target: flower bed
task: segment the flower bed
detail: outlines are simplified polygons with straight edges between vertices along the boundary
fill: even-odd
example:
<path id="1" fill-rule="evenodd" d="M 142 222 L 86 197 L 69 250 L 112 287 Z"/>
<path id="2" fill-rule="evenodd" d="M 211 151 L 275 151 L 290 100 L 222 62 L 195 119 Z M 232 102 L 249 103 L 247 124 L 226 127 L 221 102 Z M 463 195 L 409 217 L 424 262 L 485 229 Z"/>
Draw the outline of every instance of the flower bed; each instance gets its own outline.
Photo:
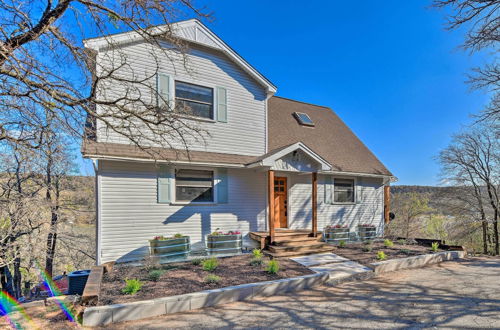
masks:
<path id="1" fill-rule="evenodd" d="M 211 234 L 207 236 L 207 252 L 209 255 L 226 254 L 232 254 L 241 253 L 242 245 L 242 237 L 241 232 L 237 231 L 230 231 L 225 233 L 220 231 L 216 231 Z"/>
<path id="2" fill-rule="evenodd" d="M 341 241 L 347 242 L 349 239 L 350 230 L 348 226 L 344 225 L 333 225 L 331 226 L 326 226 L 323 231 L 323 237 L 325 242 L 330 243 L 338 243 Z"/>
<path id="3" fill-rule="evenodd" d="M 180 234 L 177 234 L 172 237 L 157 236 L 150 240 L 149 241 L 150 247 L 150 251 L 151 255 L 163 258 L 172 258 L 187 257 L 190 251 L 190 241 L 189 236 L 184 236 Z"/>
<path id="4" fill-rule="evenodd" d="M 279 270 L 277 274 L 271 274 L 265 271 L 269 258 L 263 257 L 263 265 L 249 265 L 253 255 L 246 254 L 218 259 L 218 267 L 212 272 L 203 270 L 202 265 L 191 262 L 181 262 L 158 266 L 161 274 L 156 281 L 151 279 L 150 275 L 151 271 L 143 267 L 123 266 L 115 266 L 112 271 L 104 275 L 101 291 L 100 305 L 123 303 L 176 295 L 249 283 L 281 279 L 306 275 L 314 272 L 290 259 L 279 259 Z M 132 295 L 123 294 L 122 290 L 125 285 L 125 279 L 138 279 L 142 282 L 142 286 L 136 294 Z M 214 275 L 219 277 L 218 281 L 207 281 L 207 275 Z"/>
<path id="5" fill-rule="evenodd" d="M 359 225 L 358 226 L 358 234 L 360 239 L 363 240 L 367 240 L 374 239 L 376 236 L 376 228 L 374 225 L 368 224 L 361 224 Z"/>
<path id="6" fill-rule="evenodd" d="M 381 260 L 377 258 L 380 252 L 383 252 L 386 258 L 384 260 L 403 258 L 432 253 L 431 248 L 427 246 L 394 242 L 394 246 L 390 247 L 385 246 L 383 242 L 373 242 L 369 244 L 363 243 L 358 243 L 348 244 L 343 248 L 336 249 L 335 253 L 339 255 L 367 266 L 373 263 L 381 261 Z M 442 249 L 438 249 L 437 251 L 443 251 Z"/>

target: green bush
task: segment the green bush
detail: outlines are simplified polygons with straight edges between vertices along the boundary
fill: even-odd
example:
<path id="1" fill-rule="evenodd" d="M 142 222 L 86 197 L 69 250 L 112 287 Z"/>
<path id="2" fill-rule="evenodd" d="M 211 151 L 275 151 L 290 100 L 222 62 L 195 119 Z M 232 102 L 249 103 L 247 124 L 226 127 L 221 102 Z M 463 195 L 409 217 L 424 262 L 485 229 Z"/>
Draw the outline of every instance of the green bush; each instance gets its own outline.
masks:
<path id="1" fill-rule="evenodd" d="M 407 249 L 401 249 L 400 252 L 406 254 L 407 255 L 411 254 L 411 251 Z"/>
<path id="2" fill-rule="evenodd" d="M 267 272 L 271 274 L 277 274 L 279 270 L 279 263 L 277 260 L 273 259 L 268 262 L 266 269 Z"/>
<path id="3" fill-rule="evenodd" d="M 184 237 L 184 235 L 180 233 L 177 233 L 172 237 L 176 238 L 180 238 Z"/>
<path id="4" fill-rule="evenodd" d="M 199 266 L 197 265 L 201 265 L 204 259 L 202 258 L 196 258 L 191 260 L 192 265 Z"/>
<path id="5" fill-rule="evenodd" d="M 399 243 L 397 244 L 404 245 L 406 244 L 406 240 L 404 239 L 399 239 L 397 242 Z"/>
<path id="6" fill-rule="evenodd" d="M 259 249 L 253 249 L 252 252 L 254 258 L 262 258 L 263 256 L 262 251 Z"/>
<path id="7" fill-rule="evenodd" d="M 140 280 L 136 279 L 127 279 L 125 280 L 126 284 L 125 286 L 122 290 L 122 293 L 127 294 L 133 295 L 137 293 L 141 288 L 143 284 L 142 283 Z"/>
<path id="8" fill-rule="evenodd" d="M 148 274 L 148 276 L 149 280 L 154 281 L 156 281 L 155 282 L 159 280 L 161 276 L 165 273 L 165 270 L 162 270 L 158 269 L 156 270 L 151 270 Z"/>
<path id="9" fill-rule="evenodd" d="M 346 246 L 346 242 L 342 240 L 340 241 L 339 242 L 339 248 L 345 248 Z"/>
<path id="10" fill-rule="evenodd" d="M 386 260 L 387 258 L 387 257 L 384 251 L 378 251 L 377 254 L 377 259 L 381 261 Z"/>
<path id="11" fill-rule="evenodd" d="M 385 247 L 393 247 L 394 245 L 394 243 L 389 239 L 385 239 L 383 244 L 384 244 Z"/>
<path id="12" fill-rule="evenodd" d="M 263 262 L 262 257 L 253 257 L 250 261 L 250 265 L 255 266 L 259 266 L 263 264 Z"/>
<path id="13" fill-rule="evenodd" d="M 432 252 L 437 252 L 439 248 L 439 244 L 438 242 L 434 242 L 431 244 L 431 248 Z"/>
<path id="14" fill-rule="evenodd" d="M 214 274 L 210 274 L 206 276 L 205 279 L 204 279 L 206 283 L 218 283 L 221 279 L 221 277 Z"/>
<path id="15" fill-rule="evenodd" d="M 207 259 L 202 261 L 202 266 L 203 270 L 208 271 L 214 271 L 218 266 L 218 261 L 215 257 L 211 257 L 213 258 Z"/>

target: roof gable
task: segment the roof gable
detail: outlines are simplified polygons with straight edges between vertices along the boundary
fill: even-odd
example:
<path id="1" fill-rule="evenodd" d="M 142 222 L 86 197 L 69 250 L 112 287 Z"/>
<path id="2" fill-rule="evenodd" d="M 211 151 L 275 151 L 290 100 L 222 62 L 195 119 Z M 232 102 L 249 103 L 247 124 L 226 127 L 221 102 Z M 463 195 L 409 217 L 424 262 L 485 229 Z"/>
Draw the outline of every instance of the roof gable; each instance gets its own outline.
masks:
<path id="1" fill-rule="evenodd" d="M 278 89 L 268 79 L 252 66 L 220 38 L 197 19 L 192 19 L 166 25 L 162 25 L 151 27 L 150 32 L 156 35 L 160 35 L 170 28 L 179 38 L 221 51 L 225 54 L 259 83 L 266 88 L 268 94 L 273 95 Z M 143 40 L 141 34 L 135 31 L 122 33 L 84 40 L 85 47 L 97 50 L 107 47 L 111 44 L 121 44 Z"/>

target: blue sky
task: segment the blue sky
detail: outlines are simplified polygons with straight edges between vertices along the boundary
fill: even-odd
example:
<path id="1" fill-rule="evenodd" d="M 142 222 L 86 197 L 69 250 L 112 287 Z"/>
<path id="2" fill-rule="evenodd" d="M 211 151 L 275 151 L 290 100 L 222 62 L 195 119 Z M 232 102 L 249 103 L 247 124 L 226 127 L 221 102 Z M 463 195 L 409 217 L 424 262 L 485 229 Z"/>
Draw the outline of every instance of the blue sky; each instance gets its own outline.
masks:
<path id="1" fill-rule="evenodd" d="M 483 92 L 471 92 L 465 83 L 467 71 L 489 59 L 490 54 L 477 54 L 472 56 L 458 48 L 463 40 L 463 31 L 450 32 L 444 29 L 445 12 L 429 8 L 429 1 L 251 1 L 197 1 L 214 12 L 214 21 L 204 23 L 278 87 L 277 95 L 331 107 L 376 155 L 399 179 L 399 184 L 435 185 L 439 183 L 439 167 L 434 158 L 450 141 L 451 135 L 472 122 L 469 114 L 478 112 L 488 100 Z M 91 174 L 88 164 L 81 169 L 84 174 Z"/>

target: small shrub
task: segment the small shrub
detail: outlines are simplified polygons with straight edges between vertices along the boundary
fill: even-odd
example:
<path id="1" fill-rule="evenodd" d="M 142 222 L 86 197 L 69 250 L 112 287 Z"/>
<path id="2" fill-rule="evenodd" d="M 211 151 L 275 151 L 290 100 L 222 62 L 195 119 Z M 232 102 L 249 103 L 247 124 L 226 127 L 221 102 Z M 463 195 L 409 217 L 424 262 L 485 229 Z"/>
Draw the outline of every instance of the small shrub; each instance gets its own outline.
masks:
<path id="1" fill-rule="evenodd" d="M 201 263 L 202 263 L 204 259 L 202 258 L 196 258 L 191 260 L 192 265 L 199 266 L 197 265 L 201 265 Z"/>
<path id="2" fill-rule="evenodd" d="M 202 261 L 202 266 L 203 270 L 208 271 L 213 271 L 217 268 L 218 264 L 218 260 L 214 257 Z"/>
<path id="3" fill-rule="evenodd" d="M 382 261 L 387 259 L 387 257 L 384 251 L 378 251 L 377 254 L 377 260 L 378 260 Z"/>
<path id="4" fill-rule="evenodd" d="M 122 293 L 127 294 L 133 295 L 137 293 L 141 288 L 143 284 L 142 283 L 140 280 L 136 279 L 127 279 L 125 280 L 126 284 L 125 286 L 122 290 Z"/>
<path id="5" fill-rule="evenodd" d="M 172 237 L 177 238 L 183 238 L 184 236 L 184 235 L 180 233 L 177 233 Z"/>
<path id="6" fill-rule="evenodd" d="M 253 249 L 252 252 L 254 258 L 262 258 L 263 255 L 261 250 L 259 249 Z"/>
<path id="7" fill-rule="evenodd" d="M 210 284 L 214 283 L 218 283 L 221 279 L 221 277 L 214 274 L 210 274 L 206 276 L 204 280 L 205 280 L 206 283 L 210 283 Z"/>
<path id="8" fill-rule="evenodd" d="M 366 247 L 365 245 L 362 249 L 363 252 L 371 252 L 373 248 L 371 247 L 373 246 L 368 245 Z"/>
<path id="9" fill-rule="evenodd" d="M 277 274 L 279 270 L 279 263 L 277 260 L 273 259 L 268 262 L 266 269 L 267 272 L 271 274 Z"/>
<path id="10" fill-rule="evenodd" d="M 411 251 L 407 249 L 401 249 L 400 252 L 406 254 L 407 255 L 411 254 Z"/>
<path id="11" fill-rule="evenodd" d="M 404 239 L 400 239 L 396 242 L 401 245 L 405 245 L 406 244 L 406 240 Z"/>
<path id="12" fill-rule="evenodd" d="M 155 269 L 158 269 L 160 266 L 159 260 L 157 257 L 153 256 L 146 256 L 142 262 L 143 267 L 148 271 Z"/>
<path id="13" fill-rule="evenodd" d="M 383 243 L 385 247 L 393 247 L 394 245 L 394 243 L 389 239 L 385 239 Z"/>
<path id="14" fill-rule="evenodd" d="M 372 241 L 371 240 L 367 240 L 362 243 L 365 245 L 371 245 L 372 243 Z"/>
<path id="15" fill-rule="evenodd" d="M 161 276 L 165 273 L 165 270 L 161 270 L 160 269 L 156 270 L 151 270 L 148 274 L 148 279 L 155 282 L 159 280 Z"/>
<path id="16" fill-rule="evenodd" d="M 339 242 L 339 248 L 345 248 L 346 246 L 346 242 L 342 240 L 340 241 Z"/>
<path id="17" fill-rule="evenodd" d="M 437 252 L 439 248 L 439 244 L 438 242 L 434 242 L 431 244 L 431 248 L 432 252 Z"/>
<path id="18" fill-rule="evenodd" d="M 250 265 L 255 266 L 259 266 L 263 264 L 263 262 L 262 257 L 253 257 L 250 261 Z"/>

